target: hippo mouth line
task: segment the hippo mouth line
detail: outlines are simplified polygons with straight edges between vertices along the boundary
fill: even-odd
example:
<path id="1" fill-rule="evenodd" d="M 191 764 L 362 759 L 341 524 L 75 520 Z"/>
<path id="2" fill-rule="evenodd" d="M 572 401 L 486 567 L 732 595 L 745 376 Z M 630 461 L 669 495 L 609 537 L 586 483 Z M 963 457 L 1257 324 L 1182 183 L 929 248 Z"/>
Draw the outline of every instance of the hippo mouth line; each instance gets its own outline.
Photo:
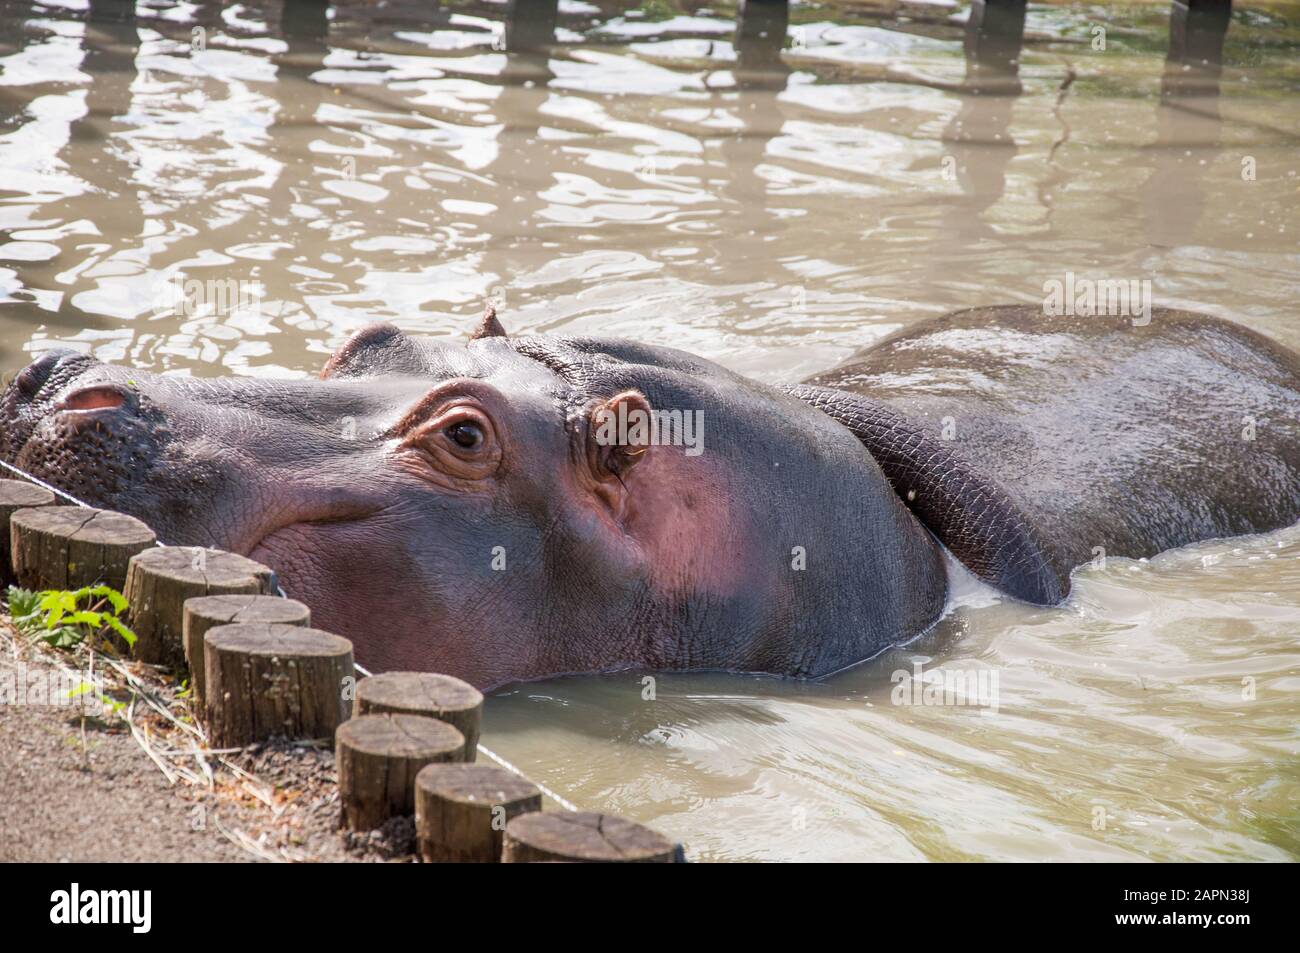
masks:
<path id="1" fill-rule="evenodd" d="M 325 517 L 308 517 L 298 516 L 281 523 L 274 524 L 256 538 L 256 542 L 244 548 L 248 557 L 256 559 L 257 553 L 277 550 L 276 542 L 283 542 L 282 538 L 298 534 L 305 530 L 309 531 L 327 526 L 357 522 L 372 513 L 347 513 L 349 514 Z"/>
<path id="2" fill-rule="evenodd" d="M 255 544 L 245 548 L 243 555 L 275 571 L 283 591 L 289 596 L 295 596 L 284 585 L 285 572 L 291 568 L 300 571 L 304 564 L 310 567 L 311 559 L 294 558 L 308 554 L 303 545 L 303 532 L 326 523 L 342 523 L 350 520 L 297 520 L 277 527 L 261 536 Z"/>
<path id="3" fill-rule="evenodd" d="M 274 542 L 275 538 L 286 534 L 295 528 L 305 524 L 301 522 L 296 521 L 291 523 L 278 527 L 262 535 L 251 546 L 243 547 L 246 551 L 242 554 L 255 561 L 266 564 L 266 557 L 275 551 Z"/>
<path id="4" fill-rule="evenodd" d="M 383 507 L 318 518 L 297 518 L 277 525 L 260 535 L 253 544 L 241 547 L 241 554 L 281 573 L 282 564 L 292 561 L 296 569 L 302 567 L 305 562 L 294 557 L 313 555 L 306 545 L 309 541 L 318 552 L 329 545 L 324 538 L 328 535 L 327 530 L 361 522 L 383 511 Z M 305 564 L 310 565 L 311 560 L 307 559 Z"/>

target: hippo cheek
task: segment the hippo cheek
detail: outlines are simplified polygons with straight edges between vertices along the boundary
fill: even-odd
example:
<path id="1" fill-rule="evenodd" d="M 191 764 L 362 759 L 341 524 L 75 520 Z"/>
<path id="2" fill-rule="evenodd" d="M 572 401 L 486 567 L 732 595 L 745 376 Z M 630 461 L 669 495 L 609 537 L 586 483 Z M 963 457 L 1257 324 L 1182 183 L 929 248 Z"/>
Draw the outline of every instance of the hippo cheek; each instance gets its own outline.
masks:
<path id="1" fill-rule="evenodd" d="M 663 593 L 694 591 L 708 597 L 730 597 L 754 584 L 756 557 L 763 552 L 758 542 L 763 537 L 751 523 L 750 509 L 736 499 L 738 476 L 725 462 L 708 457 L 687 457 L 675 448 L 664 448 L 636 471 L 627 517 L 627 528 L 649 554 L 650 582 Z"/>
<path id="2" fill-rule="evenodd" d="M 396 527 L 378 527 L 377 520 L 341 523 L 300 523 L 273 532 L 254 549 L 250 557 L 274 569 L 286 594 L 312 608 L 312 625 L 347 637 L 353 642 L 356 662 L 371 671 L 436 671 L 459 677 L 481 688 L 491 688 L 513 678 L 524 655 L 499 603 L 490 620 L 458 612 L 449 607 L 483 603 L 471 597 L 468 585 L 407 551 Z"/>

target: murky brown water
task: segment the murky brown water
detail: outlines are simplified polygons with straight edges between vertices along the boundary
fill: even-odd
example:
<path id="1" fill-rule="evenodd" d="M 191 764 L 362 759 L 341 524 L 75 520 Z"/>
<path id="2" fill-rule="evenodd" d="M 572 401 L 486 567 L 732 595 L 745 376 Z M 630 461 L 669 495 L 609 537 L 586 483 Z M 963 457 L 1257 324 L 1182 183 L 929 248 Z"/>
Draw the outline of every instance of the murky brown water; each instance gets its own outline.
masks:
<path id="1" fill-rule="evenodd" d="M 0 3 L 0 367 L 10 372 L 55 342 L 93 350 L 100 358 L 173 373 L 308 375 L 351 330 L 380 317 L 425 334 L 461 335 L 492 295 L 511 329 L 622 335 L 687 348 L 769 382 L 804 378 L 910 321 L 966 306 L 1042 299 L 1044 281 L 1066 274 L 1151 280 L 1155 302 L 1223 314 L 1300 348 L 1300 3 L 1249 4 L 1231 22 L 1220 97 L 1159 106 L 1168 7 L 1032 6 L 1018 95 L 972 95 L 954 6 L 910 2 L 903 18 L 880 19 L 866 3 L 795 7 L 786 75 L 737 84 L 731 6 L 657 0 L 643 7 L 566 1 L 550 56 L 500 51 L 501 3 L 342 5 L 327 26 L 308 4 L 140 3 L 134 22 L 114 22 L 111 3 Z M 1069 605 L 1048 611 L 1000 601 L 971 584 L 941 627 L 921 643 L 819 685 L 722 676 L 657 675 L 652 701 L 640 675 L 571 679 L 522 687 L 490 701 L 485 742 L 584 807 L 602 807 L 654 823 L 701 859 L 1294 859 L 1300 851 L 1300 528 L 1080 571 Z M 894 704 L 914 663 L 997 682 L 990 706 Z M 244 282 L 244 307 L 195 308 L 168 296 L 176 278 Z"/>

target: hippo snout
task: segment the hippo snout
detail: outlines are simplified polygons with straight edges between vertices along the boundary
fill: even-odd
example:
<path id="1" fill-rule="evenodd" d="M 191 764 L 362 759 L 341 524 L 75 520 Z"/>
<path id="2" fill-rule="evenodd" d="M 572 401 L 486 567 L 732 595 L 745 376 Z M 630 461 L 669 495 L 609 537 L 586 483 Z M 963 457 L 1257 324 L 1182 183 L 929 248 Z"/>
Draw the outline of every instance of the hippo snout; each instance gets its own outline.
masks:
<path id="1" fill-rule="evenodd" d="M 210 545 L 247 555 L 264 539 L 292 524 L 358 520 L 401 501 L 393 493 L 383 496 L 389 446 L 382 434 L 400 408 L 415 404 L 430 386 L 424 380 L 339 382 L 199 378 L 152 373 L 104 363 L 89 355 L 64 350 L 47 352 L 14 375 L 0 399 L 0 459 L 93 506 L 115 509 L 146 520 L 162 540 L 178 545 Z"/>
<path id="2" fill-rule="evenodd" d="M 0 440 L 0 452 L 11 463 L 42 426 L 54 418 L 63 418 L 62 423 L 54 428 L 76 430 L 93 419 L 102 427 L 102 418 L 116 410 L 132 411 L 138 408 L 138 399 L 131 389 L 122 383 L 90 372 L 105 367 L 93 357 L 68 349 L 58 349 L 43 354 L 16 374 L 0 399 L 0 425 L 4 426 Z"/>
<path id="3" fill-rule="evenodd" d="M 124 373 L 76 350 L 60 349 L 43 354 L 16 374 L 0 398 L 0 458 L 95 505 L 110 505 L 114 497 L 136 484 L 159 445 L 155 422 L 140 419 L 142 399 Z"/>

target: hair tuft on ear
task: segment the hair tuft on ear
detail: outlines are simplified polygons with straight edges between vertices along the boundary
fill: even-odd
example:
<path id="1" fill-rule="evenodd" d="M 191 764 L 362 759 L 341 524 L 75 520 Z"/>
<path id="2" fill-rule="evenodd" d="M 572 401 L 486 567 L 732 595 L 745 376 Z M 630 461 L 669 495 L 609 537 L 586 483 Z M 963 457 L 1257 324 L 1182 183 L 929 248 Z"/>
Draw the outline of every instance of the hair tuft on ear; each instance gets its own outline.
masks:
<path id="1" fill-rule="evenodd" d="M 628 390 L 616 395 L 592 410 L 594 457 L 599 471 L 619 479 L 643 458 L 649 448 L 652 408 L 645 396 L 636 390 Z"/>

